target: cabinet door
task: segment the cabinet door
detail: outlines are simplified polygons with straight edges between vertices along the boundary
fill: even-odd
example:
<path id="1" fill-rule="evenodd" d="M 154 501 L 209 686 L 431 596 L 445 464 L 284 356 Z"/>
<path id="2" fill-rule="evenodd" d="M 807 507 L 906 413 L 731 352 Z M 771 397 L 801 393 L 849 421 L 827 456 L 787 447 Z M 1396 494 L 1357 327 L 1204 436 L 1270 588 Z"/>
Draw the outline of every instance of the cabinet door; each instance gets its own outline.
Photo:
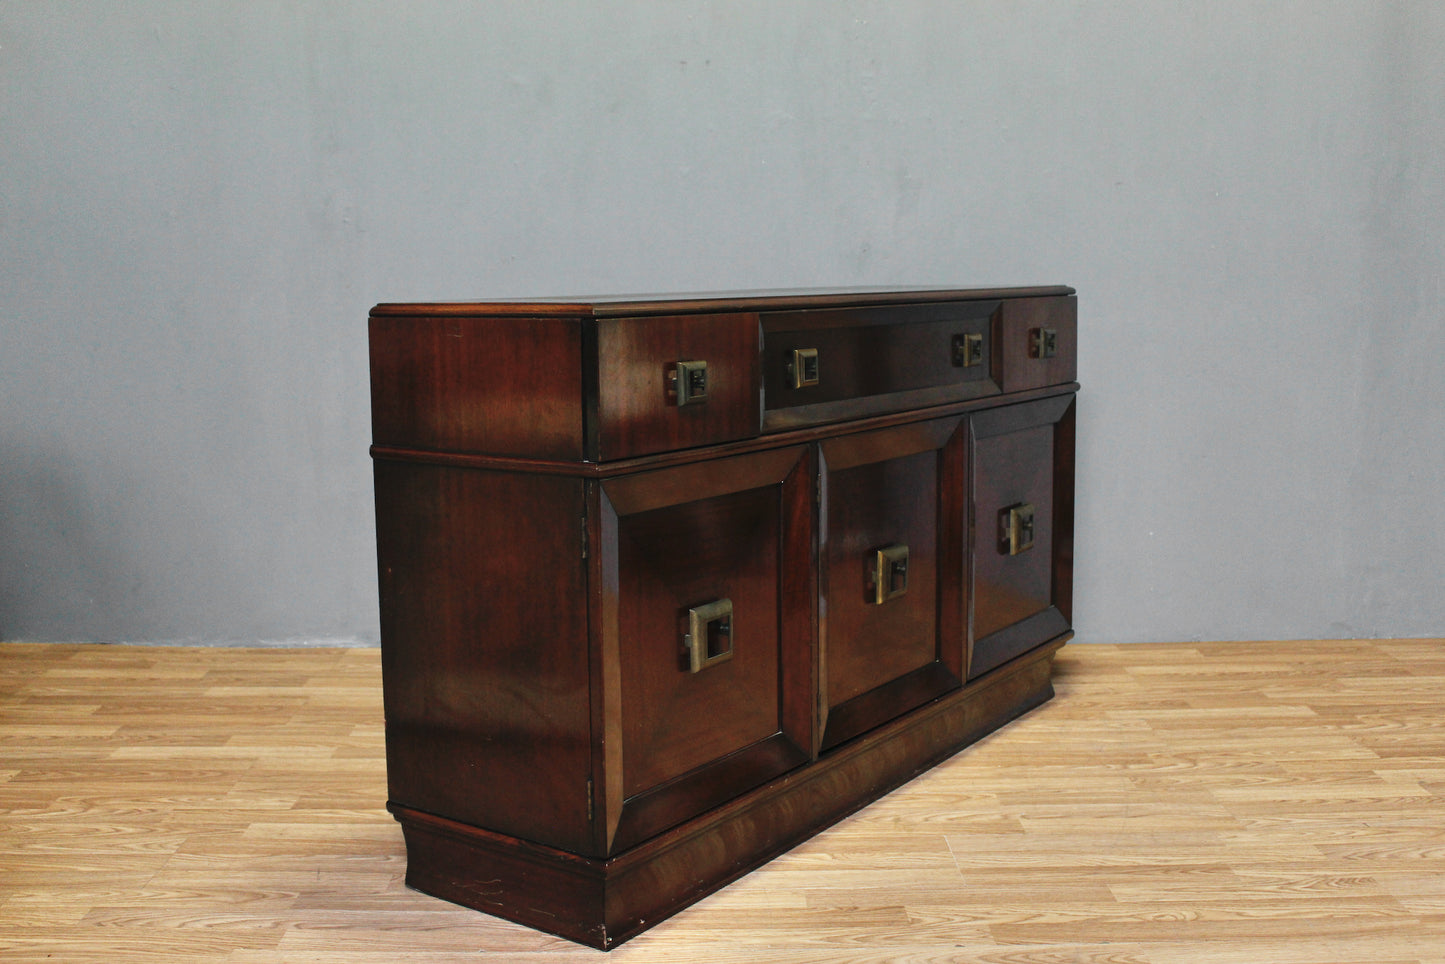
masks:
<path id="1" fill-rule="evenodd" d="M 1074 395 L 1066 395 L 984 411 L 970 417 L 971 530 L 970 539 L 971 599 L 968 676 L 973 679 L 1032 648 L 1070 631 L 1073 540 L 1073 495 Z"/>
<path id="2" fill-rule="evenodd" d="M 827 440 L 820 444 L 825 523 L 820 551 L 823 603 L 820 625 L 820 715 L 825 719 L 821 748 L 830 748 L 960 685 L 962 670 L 963 437 L 960 419 L 942 419 Z"/>
<path id="3" fill-rule="evenodd" d="M 601 609 L 604 810 L 605 850 L 615 852 L 737 795 L 807 760 L 812 739 L 810 706 L 814 629 L 812 461 L 802 446 L 636 474 L 600 483 Z"/>

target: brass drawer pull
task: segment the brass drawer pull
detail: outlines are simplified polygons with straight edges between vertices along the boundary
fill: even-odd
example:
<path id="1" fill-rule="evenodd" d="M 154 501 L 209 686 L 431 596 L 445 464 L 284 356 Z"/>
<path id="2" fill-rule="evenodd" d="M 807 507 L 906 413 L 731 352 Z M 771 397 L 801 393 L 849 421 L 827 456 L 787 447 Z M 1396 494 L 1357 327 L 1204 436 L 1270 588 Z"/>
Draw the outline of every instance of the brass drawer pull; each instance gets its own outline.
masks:
<path id="1" fill-rule="evenodd" d="M 696 673 L 731 659 L 733 655 L 732 622 L 733 607 L 730 599 L 725 598 L 688 610 L 688 631 L 684 636 L 684 647 L 689 657 L 689 672 Z"/>
<path id="2" fill-rule="evenodd" d="M 1055 357 L 1057 353 L 1058 343 L 1057 329 L 1052 328 L 1036 328 L 1029 331 L 1029 357 L 1036 359 L 1047 359 Z"/>
<path id="3" fill-rule="evenodd" d="M 984 356 L 984 336 L 980 333 L 964 333 L 954 335 L 951 342 L 951 350 L 952 364 L 956 367 L 974 367 L 982 363 Z"/>
<path id="4" fill-rule="evenodd" d="M 817 348 L 793 349 L 788 366 L 791 387 L 795 389 L 819 385 L 819 361 Z"/>
<path id="5" fill-rule="evenodd" d="M 1000 552 L 1009 555 L 1017 555 L 1031 548 L 1034 543 L 1035 525 L 1034 518 L 1035 514 L 1034 505 L 1027 503 L 1022 503 L 1003 509 L 1000 513 Z"/>
<path id="6" fill-rule="evenodd" d="M 668 368 L 667 387 L 669 399 L 678 407 L 705 402 L 708 396 L 708 362 L 695 360 L 693 361 L 680 361 Z"/>
<path id="7" fill-rule="evenodd" d="M 870 603 L 879 605 L 905 594 L 907 590 L 909 549 L 906 545 L 891 545 L 874 551 L 870 555 L 869 578 L 870 585 L 868 595 Z"/>

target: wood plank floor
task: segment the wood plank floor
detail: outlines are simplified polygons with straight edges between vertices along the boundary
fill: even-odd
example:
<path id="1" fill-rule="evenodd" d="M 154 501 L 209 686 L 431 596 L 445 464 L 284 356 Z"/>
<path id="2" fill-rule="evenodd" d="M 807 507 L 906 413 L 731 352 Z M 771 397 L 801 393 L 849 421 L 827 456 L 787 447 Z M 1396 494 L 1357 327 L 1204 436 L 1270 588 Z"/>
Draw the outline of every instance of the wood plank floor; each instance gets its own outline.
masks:
<path id="1" fill-rule="evenodd" d="M 1445 964 L 1445 640 L 1067 646 L 1058 657 L 1057 699 L 810 842 L 606 956 L 406 890 L 401 832 L 384 810 L 385 786 L 378 650 L 199 649 L 0 644 L 0 961 L 356 962 L 530 961 L 993 962 L 1000 964 Z"/>

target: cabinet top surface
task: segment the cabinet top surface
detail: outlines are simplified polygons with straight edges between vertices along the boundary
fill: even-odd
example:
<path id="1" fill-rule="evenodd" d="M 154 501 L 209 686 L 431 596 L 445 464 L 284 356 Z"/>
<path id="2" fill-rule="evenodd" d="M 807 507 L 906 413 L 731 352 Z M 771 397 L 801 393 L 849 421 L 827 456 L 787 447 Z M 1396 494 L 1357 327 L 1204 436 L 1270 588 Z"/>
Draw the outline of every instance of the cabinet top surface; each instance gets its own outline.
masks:
<path id="1" fill-rule="evenodd" d="M 732 311 L 769 311 L 925 302 L 985 300 L 1006 298 L 1064 296 L 1075 294 L 1073 287 L 1059 286 L 945 288 L 887 287 L 776 290 L 636 296 L 632 295 L 569 298 L 513 299 L 489 301 L 413 303 L 381 303 L 371 310 L 373 316 L 404 315 L 521 315 L 567 317 L 610 317 Z"/>

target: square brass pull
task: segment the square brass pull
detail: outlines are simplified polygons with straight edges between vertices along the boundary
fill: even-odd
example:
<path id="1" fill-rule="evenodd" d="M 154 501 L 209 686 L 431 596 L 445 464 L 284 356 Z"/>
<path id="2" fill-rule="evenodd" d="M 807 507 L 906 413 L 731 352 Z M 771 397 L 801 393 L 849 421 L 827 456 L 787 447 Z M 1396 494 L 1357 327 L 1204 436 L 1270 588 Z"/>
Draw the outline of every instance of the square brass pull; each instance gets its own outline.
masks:
<path id="1" fill-rule="evenodd" d="M 1048 359 L 1056 356 L 1058 339 L 1057 330 L 1052 328 L 1036 328 L 1029 331 L 1029 357 L 1037 359 Z"/>
<path id="2" fill-rule="evenodd" d="M 731 659 L 733 654 L 732 633 L 731 625 L 733 608 L 730 599 L 724 598 L 688 610 L 688 631 L 684 636 L 684 647 L 689 657 L 689 672 L 695 673 Z"/>
<path id="3" fill-rule="evenodd" d="M 819 383 L 819 361 L 817 349 L 813 348 L 794 349 L 788 366 L 791 384 L 794 389 L 815 386 Z"/>
<path id="4" fill-rule="evenodd" d="M 669 369 L 668 393 L 678 407 L 705 402 L 708 396 L 708 363 L 704 361 L 680 361 Z"/>
<path id="5" fill-rule="evenodd" d="M 1003 509 L 1000 513 L 1000 552 L 1009 555 L 1017 555 L 1031 548 L 1034 542 L 1035 526 L 1034 518 L 1035 514 L 1034 505 L 1027 503 L 1022 503 Z"/>
<path id="6" fill-rule="evenodd" d="M 873 604 L 880 605 L 906 593 L 908 581 L 908 561 L 909 551 L 907 545 L 891 545 L 871 552 L 869 601 Z"/>
<path id="7" fill-rule="evenodd" d="M 951 342 L 952 364 L 956 367 L 973 367 L 982 363 L 984 355 L 984 341 L 982 333 L 964 333 L 954 335 Z"/>

